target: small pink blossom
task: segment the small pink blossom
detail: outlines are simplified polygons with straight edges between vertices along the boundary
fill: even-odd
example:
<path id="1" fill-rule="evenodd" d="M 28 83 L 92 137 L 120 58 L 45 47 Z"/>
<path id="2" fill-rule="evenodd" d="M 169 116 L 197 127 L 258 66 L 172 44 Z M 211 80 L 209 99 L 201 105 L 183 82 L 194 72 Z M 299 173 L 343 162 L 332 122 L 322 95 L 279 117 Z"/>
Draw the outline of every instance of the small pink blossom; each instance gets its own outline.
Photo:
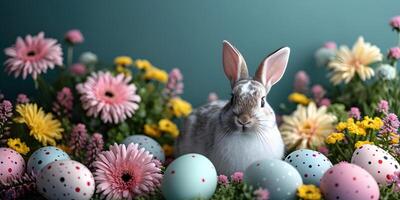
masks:
<path id="1" fill-rule="evenodd" d="M 70 146 L 72 151 L 73 151 L 78 155 L 81 150 L 85 149 L 88 139 L 88 135 L 86 127 L 84 124 L 79 123 L 73 127 L 70 136 L 69 146 Z"/>
<path id="2" fill-rule="evenodd" d="M 178 68 L 173 68 L 169 74 L 168 79 L 168 81 L 165 90 L 165 92 L 169 95 L 174 97 L 179 95 L 183 93 L 184 86 L 183 81 L 183 76 L 179 69 Z"/>
<path id="3" fill-rule="evenodd" d="M 215 92 L 211 92 L 210 94 L 209 92 L 208 98 L 208 102 L 210 102 L 217 101 L 219 97 L 218 96 Z"/>
<path id="4" fill-rule="evenodd" d="M 400 59 L 400 47 L 392 47 L 391 49 L 390 47 L 389 53 L 389 57 L 395 59 Z"/>
<path id="5" fill-rule="evenodd" d="M 390 21 L 390 25 L 393 27 L 391 28 L 398 30 L 396 31 L 400 31 L 400 16 L 397 16 L 393 17 Z"/>
<path id="6" fill-rule="evenodd" d="M 387 113 L 389 109 L 389 105 L 388 101 L 384 100 L 381 100 L 378 104 L 378 109 L 377 107 L 378 112 L 385 113 Z"/>
<path id="7" fill-rule="evenodd" d="M 256 190 L 255 190 L 253 194 L 256 196 L 256 200 L 268 200 L 269 198 L 269 194 L 268 190 L 260 188 Z"/>
<path id="8" fill-rule="evenodd" d="M 323 154 L 327 156 L 329 153 L 329 149 L 325 146 L 320 146 L 319 148 L 318 146 L 318 151 Z"/>
<path id="9" fill-rule="evenodd" d="M 327 98 L 322 98 L 324 99 L 320 99 L 322 100 L 318 102 L 318 105 L 321 106 L 327 106 L 327 107 L 331 105 L 331 100 Z"/>
<path id="10" fill-rule="evenodd" d="M 23 93 L 19 94 L 18 95 L 16 100 L 17 104 L 22 104 L 29 103 L 30 101 L 30 100 L 27 96 L 26 94 L 21 94 Z"/>
<path id="11" fill-rule="evenodd" d="M 67 87 L 65 87 L 57 93 L 57 98 L 55 102 L 53 104 L 53 111 L 59 116 L 66 115 L 71 118 L 73 106 L 73 102 L 74 98 L 71 89 Z"/>
<path id="12" fill-rule="evenodd" d="M 79 76 L 84 75 L 87 73 L 87 69 L 86 66 L 80 63 L 75 63 L 77 64 L 73 64 L 69 69 L 72 74 L 75 75 Z"/>
<path id="13" fill-rule="evenodd" d="M 81 32 L 79 31 L 81 30 L 75 29 L 71 29 L 73 30 L 69 30 L 65 35 L 65 40 L 70 43 L 73 44 L 79 44 L 83 42 L 84 40 L 84 38 Z"/>
<path id="14" fill-rule="evenodd" d="M 361 118 L 361 114 L 359 108 L 355 107 L 351 107 L 350 112 L 349 110 L 348 116 L 357 120 L 360 120 Z"/>
<path id="15" fill-rule="evenodd" d="M 295 92 L 303 93 L 307 92 L 309 83 L 310 81 L 308 74 L 304 71 L 300 70 L 302 71 L 297 72 L 295 76 L 294 84 L 294 88 Z"/>
<path id="16" fill-rule="evenodd" d="M 232 176 L 231 174 L 231 178 L 232 182 L 237 183 L 241 183 L 243 180 L 243 172 L 235 172 Z"/>
<path id="17" fill-rule="evenodd" d="M 336 49 L 337 47 L 336 43 L 332 41 L 329 41 L 325 43 L 324 46 L 325 48 L 330 49 Z"/>
<path id="18" fill-rule="evenodd" d="M 318 85 L 314 85 L 311 90 L 312 93 L 315 100 L 318 101 L 319 101 L 325 96 L 326 92 L 325 90 L 321 85 L 317 84 Z"/>
<path id="19" fill-rule="evenodd" d="M 229 181 L 227 176 L 223 175 L 219 175 L 218 178 L 218 183 L 225 186 L 229 184 Z"/>

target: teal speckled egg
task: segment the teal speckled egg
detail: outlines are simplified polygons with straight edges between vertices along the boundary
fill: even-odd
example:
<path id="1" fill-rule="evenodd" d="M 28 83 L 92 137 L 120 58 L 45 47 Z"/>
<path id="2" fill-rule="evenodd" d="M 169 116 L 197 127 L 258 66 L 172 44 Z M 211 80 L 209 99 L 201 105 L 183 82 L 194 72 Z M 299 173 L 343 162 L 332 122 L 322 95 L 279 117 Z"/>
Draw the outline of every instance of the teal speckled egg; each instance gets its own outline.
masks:
<path id="1" fill-rule="evenodd" d="M 156 160 L 157 158 L 160 162 L 164 163 L 165 159 L 165 155 L 163 150 L 162 148 L 157 141 L 147 136 L 143 135 L 132 135 L 134 136 L 130 136 L 123 140 L 122 144 L 129 145 L 130 143 L 134 143 L 139 145 L 139 148 L 143 148 L 147 151 L 148 151 L 153 155 Z"/>
<path id="2" fill-rule="evenodd" d="M 294 167 L 287 163 L 281 160 L 275 159 L 265 159 L 253 163 L 245 170 L 244 177 L 244 181 L 249 184 L 256 188 L 263 188 L 267 189 L 270 193 L 270 199 L 289 200 L 296 199 L 296 193 L 299 186 L 303 184 L 302 179 L 298 171 Z"/>
<path id="3" fill-rule="evenodd" d="M 198 199 L 210 199 L 214 193 L 216 189 L 217 183 L 217 173 L 215 168 L 211 161 L 203 155 L 191 153 L 192 154 L 186 154 L 179 157 L 170 164 L 167 168 L 165 172 L 161 187 L 162 193 L 167 200 L 175 200 Z"/>
<path id="4" fill-rule="evenodd" d="M 319 152 L 308 149 L 300 149 L 293 152 L 286 157 L 285 160 L 287 162 L 291 165 L 296 168 L 302 177 L 304 184 L 313 184 L 319 186 L 321 178 L 327 170 L 333 166 L 329 159 L 321 153 Z"/>

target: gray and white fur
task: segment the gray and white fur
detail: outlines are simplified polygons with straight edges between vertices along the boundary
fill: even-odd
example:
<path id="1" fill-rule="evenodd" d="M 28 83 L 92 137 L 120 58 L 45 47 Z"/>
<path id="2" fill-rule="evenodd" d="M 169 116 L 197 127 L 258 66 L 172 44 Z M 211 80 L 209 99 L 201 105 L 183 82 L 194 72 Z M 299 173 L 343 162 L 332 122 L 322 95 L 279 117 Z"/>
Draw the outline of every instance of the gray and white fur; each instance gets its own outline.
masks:
<path id="1" fill-rule="evenodd" d="M 230 101 L 214 101 L 199 108 L 195 111 L 186 119 L 182 133 L 178 139 L 176 145 L 177 156 L 188 153 L 199 153 L 204 155 L 212 161 L 216 168 L 219 174 L 230 175 L 237 171 L 243 171 L 252 163 L 258 160 L 269 158 L 281 159 L 284 153 L 284 145 L 276 123 L 275 115 L 273 110 L 266 100 L 266 98 L 271 87 L 280 80 L 285 71 L 290 53 L 290 49 L 286 47 L 279 49 L 264 59 L 259 66 L 254 78 L 249 77 L 246 62 L 238 50 L 227 41 L 223 41 L 223 63 L 224 71 L 231 84 L 232 92 L 232 97 Z"/>

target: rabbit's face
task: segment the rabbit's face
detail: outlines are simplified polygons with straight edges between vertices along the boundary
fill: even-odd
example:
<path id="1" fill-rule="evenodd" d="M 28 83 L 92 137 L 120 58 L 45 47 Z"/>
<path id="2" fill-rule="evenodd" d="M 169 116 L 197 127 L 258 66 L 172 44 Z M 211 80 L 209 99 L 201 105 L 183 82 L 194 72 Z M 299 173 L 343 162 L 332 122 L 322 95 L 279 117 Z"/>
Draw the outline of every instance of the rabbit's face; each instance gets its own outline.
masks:
<path id="1" fill-rule="evenodd" d="M 240 129 L 244 131 L 254 128 L 258 125 L 259 118 L 263 116 L 259 116 L 264 114 L 263 110 L 267 103 L 266 100 L 266 91 L 264 86 L 260 82 L 253 80 L 241 80 L 236 83 L 232 90 L 231 105 L 231 112 L 232 110 L 234 124 Z"/>

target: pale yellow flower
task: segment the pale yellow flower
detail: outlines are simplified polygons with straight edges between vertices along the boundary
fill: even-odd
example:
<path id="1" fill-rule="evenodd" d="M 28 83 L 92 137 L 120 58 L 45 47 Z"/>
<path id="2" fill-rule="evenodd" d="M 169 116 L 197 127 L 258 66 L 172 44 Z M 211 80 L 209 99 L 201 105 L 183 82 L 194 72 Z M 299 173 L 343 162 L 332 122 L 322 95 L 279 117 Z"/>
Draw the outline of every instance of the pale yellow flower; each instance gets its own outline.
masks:
<path id="1" fill-rule="evenodd" d="M 306 148 L 317 147 L 323 145 L 324 141 L 328 134 L 332 133 L 335 129 L 335 123 L 337 119 L 333 114 L 327 113 L 327 107 L 323 106 L 317 108 L 315 104 L 312 102 L 307 106 L 298 105 L 296 110 L 292 114 L 288 116 L 283 116 L 283 123 L 279 128 L 283 137 L 284 141 L 286 145 L 289 149 L 294 148 L 300 149 L 301 148 Z"/>
<path id="2" fill-rule="evenodd" d="M 16 151 L 21 154 L 26 155 L 30 150 L 30 149 L 26 144 L 25 142 L 21 142 L 20 138 L 16 138 L 16 139 L 9 138 L 7 141 L 7 145 L 12 149 Z"/>
<path id="3" fill-rule="evenodd" d="M 159 130 L 166 132 L 172 136 L 174 138 L 178 137 L 179 135 L 179 131 L 175 123 L 168 119 L 162 119 L 161 121 L 160 119 L 158 126 L 159 124 Z"/>
<path id="4" fill-rule="evenodd" d="M 301 186 L 297 188 L 297 196 L 304 200 L 320 200 L 322 196 L 321 195 L 320 189 L 316 186 L 311 184 L 309 185 L 301 185 Z"/>
<path id="5" fill-rule="evenodd" d="M 170 99 L 169 104 L 170 105 L 172 114 L 177 117 L 185 117 L 189 115 L 192 111 L 192 107 L 190 103 L 178 97 L 175 97 Z"/>
<path id="6" fill-rule="evenodd" d="M 338 50 L 335 58 L 330 62 L 328 66 L 332 71 L 330 81 L 335 85 L 342 83 L 340 82 L 349 83 L 353 79 L 355 75 L 359 75 L 360 79 L 364 81 L 374 76 L 374 71 L 369 65 L 372 63 L 382 60 L 382 55 L 379 48 L 369 43 L 364 41 L 363 37 L 359 37 L 357 41 L 351 51 L 347 46 L 343 46 Z"/>
<path id="7" fill-rule="evenodd" d="M 358 148 L 362 146 L 362 145 L 369 144 L 374 144 L 374 143 L 367 140 L 363 141 L 357 141 L 355 144 L 355 148 Z"/>
<path id="8" fill-rule="evenodd" d="M 290 94 L 288 98 L 289 100 L 290 101 L 298 104 L 307 105 L 309 104 L 311 100 L 306 96 L 305 95 L 300 93 L 295 92 L 291 94 Z"/>

